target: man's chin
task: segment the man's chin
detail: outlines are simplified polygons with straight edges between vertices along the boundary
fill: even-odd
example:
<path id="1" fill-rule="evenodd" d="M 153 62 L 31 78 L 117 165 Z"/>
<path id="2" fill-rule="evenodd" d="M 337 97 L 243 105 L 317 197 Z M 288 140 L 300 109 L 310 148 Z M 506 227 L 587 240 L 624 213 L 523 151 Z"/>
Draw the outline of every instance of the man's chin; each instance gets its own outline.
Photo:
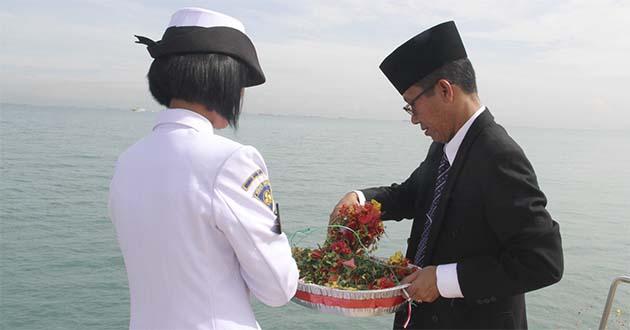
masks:
<path id="1" fill-rule="evenodd" d="M 433 140 L 431 141 L 437 142 L 441 142 L 439 141 L 438 141 L 437 137 L 432 134 L 431 133 L 428 129 L 423 132 L 425 136 L 429 137 Z"/>

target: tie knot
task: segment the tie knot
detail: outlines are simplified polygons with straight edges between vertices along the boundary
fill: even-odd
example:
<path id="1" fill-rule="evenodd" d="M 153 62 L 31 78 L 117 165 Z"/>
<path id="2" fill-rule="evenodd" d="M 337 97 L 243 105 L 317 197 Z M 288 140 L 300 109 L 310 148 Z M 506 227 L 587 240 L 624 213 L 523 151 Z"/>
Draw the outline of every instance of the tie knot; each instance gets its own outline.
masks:
<path id="1" fill-rule="evenodd" d="M 446 163 L 450 165 L 450 163 L 448 159 L 447 155 L 444 151 L 441 159 L 441 162 Z"/>

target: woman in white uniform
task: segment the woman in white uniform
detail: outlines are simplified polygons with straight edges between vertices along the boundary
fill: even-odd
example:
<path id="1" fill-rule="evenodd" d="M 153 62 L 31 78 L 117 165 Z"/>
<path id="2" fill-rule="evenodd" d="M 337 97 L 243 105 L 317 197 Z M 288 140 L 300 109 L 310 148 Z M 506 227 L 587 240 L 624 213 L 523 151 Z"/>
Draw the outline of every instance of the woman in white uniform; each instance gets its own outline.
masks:
<path id="1" fill-rule="evenodd" d="M 266 305 L 279 306 L 286 304 L 296 292 L 298 272 L 286 235 L 282 233 L 265 162 L 257 150 L 214 134 L 214 130 L 237 125 L 244 88 L 261 84 L 266 81 L 253 45 L 239 21 L 224 14 L 197 8 L 185 8 L 174 13 L 161 41 L 156 42 L 144 37 L 138 37 L 139 43 L 145 44 L 154 60 L 148 74 L 150 90 L 156 100 L 168 108 L 160 113 L 152 131 L 120 155 L 110 186 L 109 209 L 124 259 L 129 281 L 130 299 L 130 329 L 259 329 L 250 304 L 250 293 Z"/>

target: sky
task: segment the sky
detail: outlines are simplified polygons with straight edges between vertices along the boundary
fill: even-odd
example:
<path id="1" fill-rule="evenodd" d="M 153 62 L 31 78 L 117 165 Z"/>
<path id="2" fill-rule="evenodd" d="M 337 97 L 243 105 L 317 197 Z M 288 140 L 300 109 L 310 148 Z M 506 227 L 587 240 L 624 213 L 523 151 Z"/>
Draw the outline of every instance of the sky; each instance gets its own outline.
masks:
<path id="1" fill-rule="evenodd" d="M 57 106 L 161 109 L 149 94 L 146 78 L 151 59 L 145 47 L 134 43 L 134 33 L 159 40 L 173 12 L 181 7 L 194 6 L 222 12 L 240 19 L 256 47 L 268 83 L 246 89 L 243 111 L 249 113 L 400 120 L 409 119 L 402 110 L 403 100 L 377 67 L 381 61 L 399 45 L 424 30 L 447 20 L 455 20 L 477 75 L 479 96 L 501 124 L 515 126 L 555 128 L 630 129 L 630 108 L 626 100 L 630 85 L 630 18 L 630 1 L 597 0 L 513 1 L 491 0 L 393 1 L 361 0 L 279 1 L 162 1 L 107 0 L 53 1 L 5 0 L 0 7 L 0 102 Z"/>

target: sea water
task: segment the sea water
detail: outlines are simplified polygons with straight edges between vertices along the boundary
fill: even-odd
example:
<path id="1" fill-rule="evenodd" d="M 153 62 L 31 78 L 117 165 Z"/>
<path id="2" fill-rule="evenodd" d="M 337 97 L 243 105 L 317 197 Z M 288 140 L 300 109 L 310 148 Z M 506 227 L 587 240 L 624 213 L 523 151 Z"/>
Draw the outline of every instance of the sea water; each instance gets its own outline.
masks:
<path id="1" fill-rule="evenodd" d="M 107 210 L 108 186 L 118 154 L 152 129 L 157 113 L 123 110 L 33 106 L 1 104 L 0 109 L 0 213 L 1 219 L 0 242 L 0 329 L 123 329 L 129 326 L 129 297 L 124 263 Z M 508 131 L 523 148 L 535 168 L 541 188 L 549 198 L 548 210 L 560 224 L 565 258 L 565 272 L 561 283 L 526 294 L 529 326 L 533 329 L 597 328 L 610 283 L 615 276 L 630 274 L 630 130 L 620 131 L 525 128 L 507 126 Z M 268 166 L 275 198 L 282 208 L 283 230 L 289 235 L 306 228 L 317 229 L 313 234 L 294 236 L 301 246 L 313 245 L 324 240 L 323 227 L 333 206 L 345 192 L 359 188 L 386 185 L 405 180 L 425 157 L 430 140 L 408 122 L 290 116 L 249 115 L 244 113 L 238 131 L 221 130 L 216 133 L 255 147 L 262 153 Z M 382 329 L 391 327 L 392 315 L 370 318 L 349 318 L 318 313 L 293 303 L 279 308 L 271 308 L 253 300 L 256 317 L 263 329 Z M 386 236 L 379 244 L 378 255 L 387 256 L 398 250 L 404 251 L 412 221 L 386 222 Z M 630 328 L 630 285 L 620 285 L 609 321 L 609 329 Z M 492 112 L 501 124 L 501 111 Z"/>

